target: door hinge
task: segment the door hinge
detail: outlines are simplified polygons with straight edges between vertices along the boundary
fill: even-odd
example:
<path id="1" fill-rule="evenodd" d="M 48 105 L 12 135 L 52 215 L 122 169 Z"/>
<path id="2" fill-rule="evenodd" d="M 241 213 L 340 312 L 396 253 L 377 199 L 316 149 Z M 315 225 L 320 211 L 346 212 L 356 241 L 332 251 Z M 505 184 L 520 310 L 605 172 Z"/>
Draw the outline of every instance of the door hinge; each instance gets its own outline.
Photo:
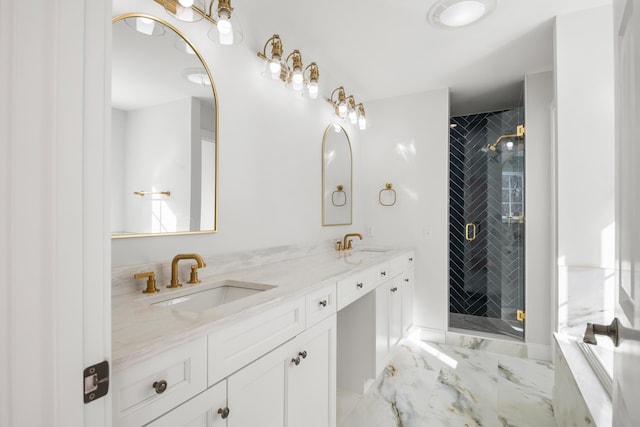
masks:
<path id="1" fill-rule="evenodd" d="M 524 310 L 517 310 L 516 315 L 517 320 L 520 321 L 524 321 L 526 317 L 526 314 Z"/>
<path id="2" fill-rule="evenodd" d="M 109 385 L 109 365 L 107 361 L 102 362 L 84 369 L 83 373 L 84 385 L 84 403 L 88 403 L 104 396 L 108 393 Z"/>

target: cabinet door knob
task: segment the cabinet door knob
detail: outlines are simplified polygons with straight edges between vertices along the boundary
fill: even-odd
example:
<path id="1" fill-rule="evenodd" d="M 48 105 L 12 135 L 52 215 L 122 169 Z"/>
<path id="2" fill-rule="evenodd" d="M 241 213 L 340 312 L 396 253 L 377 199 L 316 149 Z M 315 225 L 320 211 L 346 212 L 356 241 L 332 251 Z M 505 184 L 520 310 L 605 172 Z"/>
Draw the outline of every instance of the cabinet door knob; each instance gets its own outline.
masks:
<path id="1" fill-rule="evenodd" d="M 167 382 L 164 380 L 160 380 L 162 381 L 157 381 L 153 383 L 153 387 L 155 390 L 157 394 L 162 394 L 167 388 Z"/>
<path id="2" fill-rule="evenodd" d="M 222 419 L 226 419 L 229 415 L 230 411 L 228 407 L 224 407 L 226 408 L 222 408 L 218 409 L 217 413 L 220 414 Z"/>
<path id="3" fill-rule="evenodd" d="M 357 288 L 363 288 L 363 283 L 357 283 Z"/>
<path id="4" fill-rule="evenodd" d="M 413 257 L 409 257 L 409 262 L 413 262 Z"/>
<path id="5" fill-rule="evenodd" d="M 405 282 L 409 282 L 410 281 L 409 278 L 405 278 L 404 280 Z"/>
<path id="6" fill-rule="evenodd" d="M 297 358 L 294 358 L 290 361 L 293 363 L 297 366 L 299 365 L 301 361 L 300 357 L 295 357 Z"/>
<path id="7" fill-rule="evenodd" d="M 391 290 L 391 292 L 395 292 L 399 289 L 397 287 L 393 287 L 389 290 Z"/>
<path id="8" fill-rule="evenodd" d="M 319 300 L 319 305 L 323 306 L 321 307 L 326 307 L 327 305 L 327 300 L 321 300 L 320 302 Z"/>
<path id="9" fill-rule="evenodd" d="M 307 355 L 307 351 L 305 350 L 306 351 L 299 352 L 299 356 L 300 356 L 304 359 L 306 359 Z"/>
<path id="10" fill-rule="evenodd" d="M 379 274 L 382 276 L 386 276 L 386 271 L 383 271 Z"/>

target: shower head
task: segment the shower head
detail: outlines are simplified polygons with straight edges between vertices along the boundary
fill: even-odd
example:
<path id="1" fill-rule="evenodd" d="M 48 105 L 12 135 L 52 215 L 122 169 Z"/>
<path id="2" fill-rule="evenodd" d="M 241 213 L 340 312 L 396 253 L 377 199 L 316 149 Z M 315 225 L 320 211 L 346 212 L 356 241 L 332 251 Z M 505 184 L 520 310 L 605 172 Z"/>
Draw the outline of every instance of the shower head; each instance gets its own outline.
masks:
<path id="1" fill-rule="evenodd" d="M 501 150 L 499 149 L 499 145 L 502 140 L 506 138 L 512 138 L 523 139 L 526 132 L 525 125 L 518 125 L 516 129 L 516 134 L 506 134 L 502 135 L 493 143 L 489 143 L 485 146 L 481 148 L 481 151 L 485 153 L 490 152 L 501 154 Z M 511 144 L 510 149 L 513 147 L 513 141 L 507 141 L 506 144 Z"/>

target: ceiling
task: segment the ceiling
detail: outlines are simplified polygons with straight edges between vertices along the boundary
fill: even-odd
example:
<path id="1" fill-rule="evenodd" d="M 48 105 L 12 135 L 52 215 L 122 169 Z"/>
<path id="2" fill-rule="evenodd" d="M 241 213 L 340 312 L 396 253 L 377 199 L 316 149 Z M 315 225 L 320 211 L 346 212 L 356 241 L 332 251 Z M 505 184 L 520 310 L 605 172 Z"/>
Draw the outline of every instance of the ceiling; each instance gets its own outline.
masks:
<path id="1" fill-rule="evenodd" d="M 451 94 L 451 115 L 456 115 L 497 110 L 518 105 L 522 95 L 522 83 L 525 74 L 553 69 L 553 18 L 558 15 L 610 3 L 611 0 L 498 0 L 498 6 L 489 16 L 470 26 L 456 29 L 434 28 L 427 20 L 428 11 L 436 0 L 280 0 L 268 1 L 234 0 L 232 3 L 244 29 L 244 42 L 257 51 L 261 51 L 266 40 L 274 33 L 281 35 L 286 55 L 296 48 L 301 50 L 305 64 L 316 60 L 320 69 L 320 83 L 325 86 L 321 92 L 329 92 L 340 84 L 360 102 L 448 87 Z"/>

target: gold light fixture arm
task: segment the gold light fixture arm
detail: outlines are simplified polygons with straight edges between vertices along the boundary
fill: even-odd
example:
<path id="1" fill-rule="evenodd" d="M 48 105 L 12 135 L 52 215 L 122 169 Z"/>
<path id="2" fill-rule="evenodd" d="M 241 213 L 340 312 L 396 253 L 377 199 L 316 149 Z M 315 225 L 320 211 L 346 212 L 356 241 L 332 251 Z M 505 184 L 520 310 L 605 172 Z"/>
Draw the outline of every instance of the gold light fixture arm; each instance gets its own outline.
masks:
<path id="1" fill-rule="evenodd" d="M 270 60 L 266 55 L 267 46 L 271 43 L 271 53 L 272 59 L 276 59 L 280 60 L 283 52 L 282 42 L 278 34 L 275 34 L 265 42 L 262 53 L 258 52 L 257 55 L 260 58 L 264 60 Z"/>
<path id="2" fill-rule="evenodd" d="M 309 71 L 309 81 L 316 82 L 318 81 L 319 77 L 319 70 L 317 65 L 316 62 L 312 62 L 306 67 L 304 71 L 310 70 Z"/>
<path id="3" fill-rule="evenodd" d="M 299 50 L 295 48 L 288 56 L 286 60 L 287 65 L 288 64 L 290 59 L 292 59 L 293 65 L 292 69 L 294 70 L 298 70 L 302 71 L 303 64 L 301 54 Z"/>

